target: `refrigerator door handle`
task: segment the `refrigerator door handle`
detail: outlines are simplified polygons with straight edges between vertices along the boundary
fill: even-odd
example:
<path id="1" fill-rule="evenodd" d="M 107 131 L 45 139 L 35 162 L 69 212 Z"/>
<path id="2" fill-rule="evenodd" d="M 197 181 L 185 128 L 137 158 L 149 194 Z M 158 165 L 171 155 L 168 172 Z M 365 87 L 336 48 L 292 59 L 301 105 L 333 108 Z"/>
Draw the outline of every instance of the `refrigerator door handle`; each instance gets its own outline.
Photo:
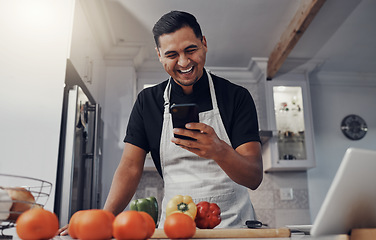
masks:
<path id="1" fill-rule="evenodd" d="M 100 108 L 99 104 L 95 104 L 95 117 L 94 138 L 93 159 L 93 177 L 92 198 L 92 203 L 91 201 L 92 208 L 100 208 L 100 198 L 99 200 L 100 192 L 100 164 L 99 147 L 98 140 L 100 136 L 99 135 L 101 121 L 100 120 Z"/>

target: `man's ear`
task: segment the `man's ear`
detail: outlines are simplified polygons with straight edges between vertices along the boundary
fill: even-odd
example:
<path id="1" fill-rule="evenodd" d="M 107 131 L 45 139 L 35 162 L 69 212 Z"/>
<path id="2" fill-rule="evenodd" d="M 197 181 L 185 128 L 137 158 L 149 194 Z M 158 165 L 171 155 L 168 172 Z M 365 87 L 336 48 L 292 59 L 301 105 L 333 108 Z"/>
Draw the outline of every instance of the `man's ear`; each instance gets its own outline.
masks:
<path id="1" fill-rule="evenodd" d="M 202 43 L 204 46 L 207 52 L 207 44 L 206 37 L 204 36 L 202 36 Z"/>
<path id="2" fill-rule="evenodd" d="M 157 53 L 160 63 L 161 61 L 161 55 L 158 47 L 155 47 L 155 49 Z"/>

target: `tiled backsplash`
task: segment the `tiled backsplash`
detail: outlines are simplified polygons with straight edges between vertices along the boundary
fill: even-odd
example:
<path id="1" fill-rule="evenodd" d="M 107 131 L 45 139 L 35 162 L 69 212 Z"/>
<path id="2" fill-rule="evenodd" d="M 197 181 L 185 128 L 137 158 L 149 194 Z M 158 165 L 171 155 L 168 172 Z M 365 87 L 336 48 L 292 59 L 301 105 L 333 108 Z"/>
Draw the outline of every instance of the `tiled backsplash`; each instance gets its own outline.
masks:
<path id="1" fill-rule="evenodd" d="M 308 199 L 307 176 L 306 172 L 276 172 L 264 174 L 264 178 L 259 188 L 253 191 L 249 190 L 250 197 L 255 209 L 257 219 L 271 227 L 282 227 L 286 225 L 303 224 L 310 224 L 309 204 Z M 148 188 L 156 188 L 158 192 L 156 197 L 160 207 L 161 205 L 164 191 L 163 188 L 163 181 L 157 171 L 144 171 L 144 172 L 134 198 L 135 199 L 147 197 L 145 189 Z M 280 188 L 293 188 L 293 200 L 280 200 Z"/>
<path id="2" fill-rule="evenodd" d="M 255 209 L 257 219 L 271 227 L 282 227 L 286 225 L 303 224 L 310 224 L 310 218 L 308 197 L 307 172 L 275 172 L 264 174 L 264 180 L 256 191 L 249 190 L 250 196 Z M 293 192 L 293 200 L 281 200 L 280 195 L 280 188 L 291 188 Z"/>

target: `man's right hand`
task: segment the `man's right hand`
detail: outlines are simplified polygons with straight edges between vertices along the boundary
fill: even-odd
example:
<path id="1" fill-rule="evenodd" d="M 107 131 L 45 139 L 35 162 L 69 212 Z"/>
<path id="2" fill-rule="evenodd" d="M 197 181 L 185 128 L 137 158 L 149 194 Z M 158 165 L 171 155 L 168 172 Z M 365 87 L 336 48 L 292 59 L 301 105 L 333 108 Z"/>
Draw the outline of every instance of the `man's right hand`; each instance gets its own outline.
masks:
<path id="1" fill-rule="evenodd" d="M 57 235 L 64 236 L 69 234 L 68 229 L 69 225 L 68 224 L 58 230 Z"/>

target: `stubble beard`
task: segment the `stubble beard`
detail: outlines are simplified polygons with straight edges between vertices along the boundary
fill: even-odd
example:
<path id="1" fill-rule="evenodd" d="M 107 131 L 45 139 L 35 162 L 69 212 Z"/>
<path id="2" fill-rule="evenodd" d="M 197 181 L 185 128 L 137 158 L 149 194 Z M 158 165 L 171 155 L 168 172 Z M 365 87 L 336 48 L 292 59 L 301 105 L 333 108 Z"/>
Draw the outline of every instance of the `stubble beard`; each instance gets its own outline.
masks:
<path id="1" fill-rule="evenodd" d="M 197 76 L 194 81 L 190 82 L 187 82 L 181 81 L 177 79 L 174 80 L 180 84 L 180 85 L 185 86 L 191 86 L 195 84 L 199 79 Z"/>

